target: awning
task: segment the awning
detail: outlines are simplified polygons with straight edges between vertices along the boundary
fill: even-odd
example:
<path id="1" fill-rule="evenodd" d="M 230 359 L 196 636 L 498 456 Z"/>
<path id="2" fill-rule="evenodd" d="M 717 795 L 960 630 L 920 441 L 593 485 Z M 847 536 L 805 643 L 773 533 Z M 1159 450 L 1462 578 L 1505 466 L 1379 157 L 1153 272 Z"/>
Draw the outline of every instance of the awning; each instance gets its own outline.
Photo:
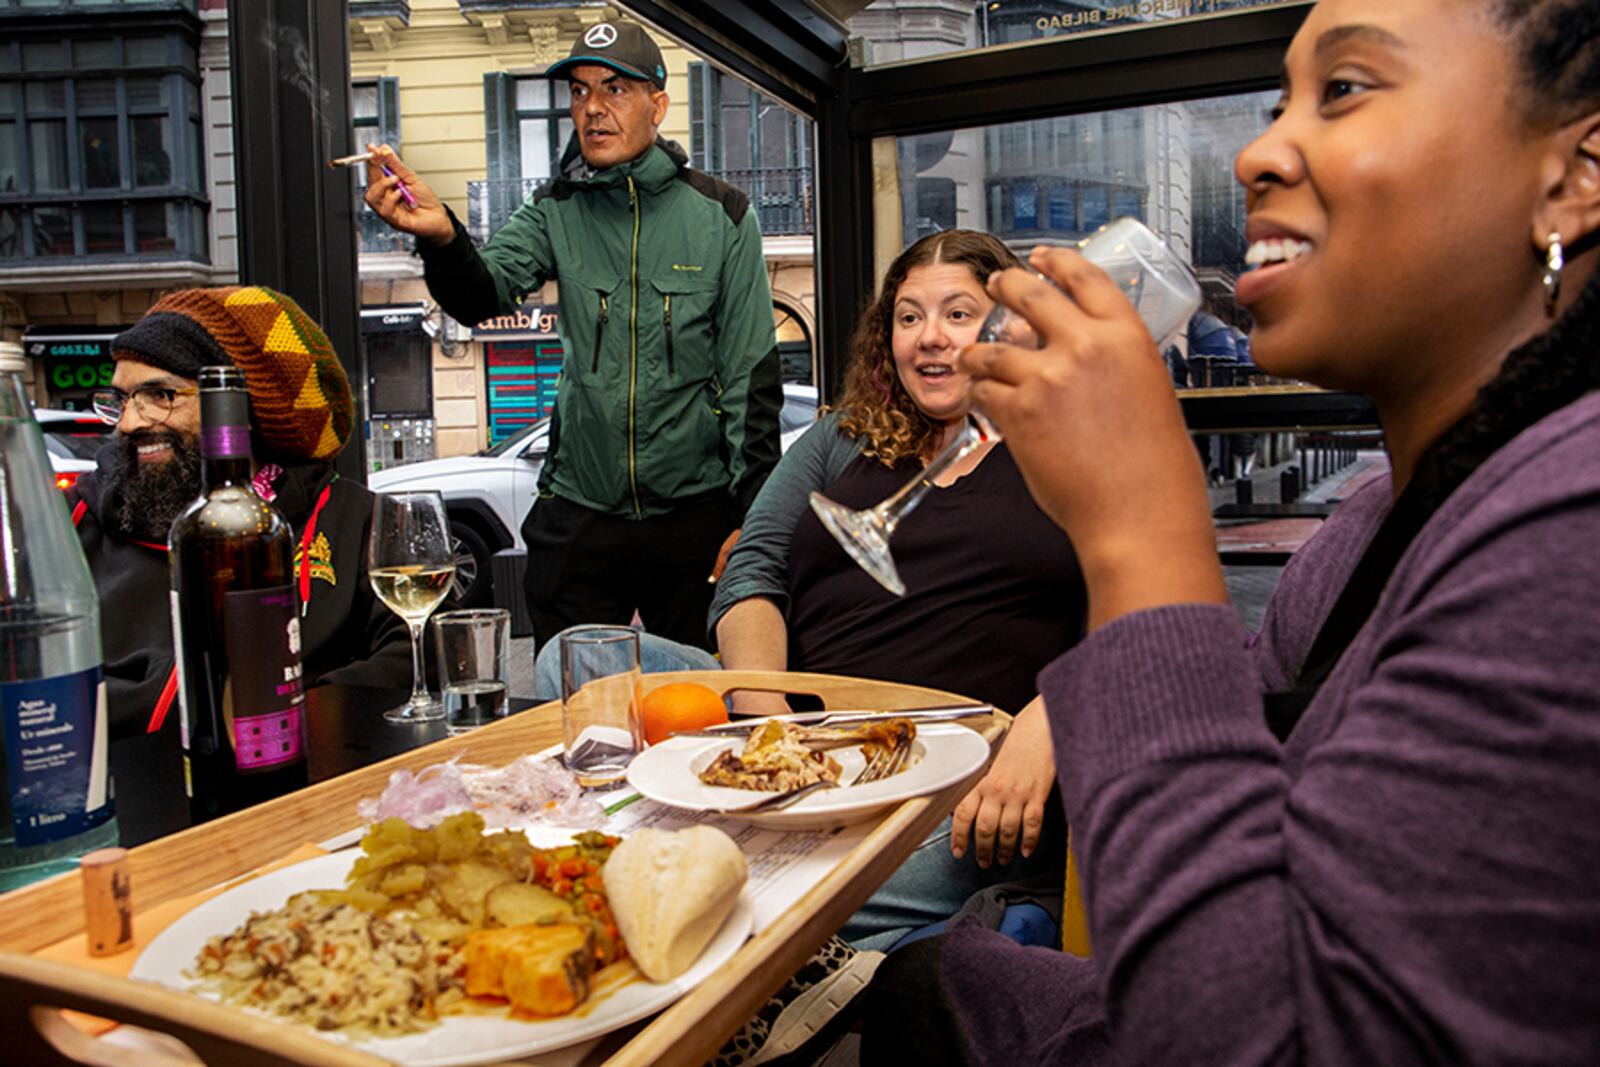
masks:
<path id="1" fill-rule="evenodd" d="M 376 307 L 364 307 L 361 311 L 361 332 L 365 334 L 403 332 L 419 332 L 424 330 L 424 323 L 428 317 L 427 306 L 420 304 Z"/>
<path id="2" fill-rule="evenodd" d="M 99 360 L 110 358 L 111 342 L 125 327 L 111 327 L 99 328 L 78 326 L 31 326 L 24 331 L 22 341 L 25 353 L 30 358 Z"/>

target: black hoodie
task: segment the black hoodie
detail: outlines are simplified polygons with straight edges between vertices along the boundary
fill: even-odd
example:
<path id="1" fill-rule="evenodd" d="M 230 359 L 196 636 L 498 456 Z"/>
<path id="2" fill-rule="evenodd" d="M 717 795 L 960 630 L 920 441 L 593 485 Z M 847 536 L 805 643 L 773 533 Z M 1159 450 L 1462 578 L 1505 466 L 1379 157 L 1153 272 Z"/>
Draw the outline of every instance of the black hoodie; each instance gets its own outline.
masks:
<path id="1" fill-rule="evenodd" d="M 367 577 L 367 546 L 373 496 L 363 485 L 337 477 L 330 462 L 310 462 L 287 467 L 275 482 L 275 505 L 294 528 L 298 557 L 306 528 L 324 488 L 329 496 L 317 517 L 311 545 L 310 605 L 302 624 L 302 661 L 307 687 L 331 683 L 409 689 L 413 678 L 406 624 L 375 597 Z M 113 510 L 107 479 L 117 444 L 101 449 L 97 470 L 84 475 L 66 495 L 101 601 L 101 627 L 112 739 L 144 733 L 160 722 L 170 729 L 179 712 L 175 700 L 168 558 L 165 547 L 132 541 L 104 516 Z"/>

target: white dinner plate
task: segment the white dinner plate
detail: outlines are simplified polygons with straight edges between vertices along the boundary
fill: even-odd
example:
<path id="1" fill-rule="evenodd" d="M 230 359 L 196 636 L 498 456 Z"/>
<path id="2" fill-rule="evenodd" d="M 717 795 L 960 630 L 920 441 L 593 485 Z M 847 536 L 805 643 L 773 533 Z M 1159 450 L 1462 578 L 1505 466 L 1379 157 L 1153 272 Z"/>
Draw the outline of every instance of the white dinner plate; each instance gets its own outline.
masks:
<path id="1" fill-rule="evenodd" d="M 787 830 L 829 829 L 867 820 L 909 798 L 933 793 L 963 780 L 982 767 L 990 755 L 989 743 L 979 733 L 959 725 L 921 726 L 913 743 L 912 765 L 889 778 L 863 785 L 821 789 L 783 810 L 745 815 L 730 810 L 756 803 L 771 794 L 701 783 L 697 775 L 724 750 L 741 751 L 747 738 L 672 738 L 652 746 L 632 761 L 627 781 L 647 798 L 674 807 L 696 811 L 729 809 L 727 814 L 767 828 Z M 859 746 L 830 752 L 842 769 L 841 780 L 850 782 L 865 763 Z"/>
<path id="2" fill-rule="evenodd" d="M 689 971 L 668 983 L 650 983 L 642 977 L 592 998 L 568 1016 L 536 1021 L 510 1018 L 505 1009 L 444 1017 L 437 1027 L 401 1037 L 355 1039 L 333 1031 L 318 1034 L 409 1067 L 443 1067 L 484 1063 L 523 1057 L 588 1040 L 659 1011 L 695 987 L 737 951 L 752 930 L 753 906 L 745 891 L 719 931 Z M 140 955 L 129 976 L 221 1000 L 186 974 L 209 937 L 233 931 L 253 913 L 278 909 L 295 893 L 314 888 L 341 888 L 359 849 L 314 858 L 252 879 L 198 906 L 161 932 Z M 547 846 L 570 842 L 570 836 L 541 827 L 528 829 L 529 839 Z"/>

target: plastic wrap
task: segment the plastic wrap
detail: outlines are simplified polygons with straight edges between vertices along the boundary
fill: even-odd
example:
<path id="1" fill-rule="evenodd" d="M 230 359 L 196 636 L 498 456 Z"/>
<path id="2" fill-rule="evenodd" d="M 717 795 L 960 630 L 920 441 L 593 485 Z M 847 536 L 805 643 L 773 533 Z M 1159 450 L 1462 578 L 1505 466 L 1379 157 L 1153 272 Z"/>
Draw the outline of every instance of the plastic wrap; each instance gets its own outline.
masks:
<path id="1" fill-rule="evenodd" d="M 593 828 L 605 819 L 602 804 L 584 795 L 574 776 L 554 758 L 526 755 L 498 769 L 453 761 L 429 767 L 415 774 L 408 770 L 395 771 L 380 797 L 358 801 L 357 813 L 369 823 L 395 816 L 418 828 L 430 828 L 449 815 L 468 810 L 478 811 L 489 827 L 523 826 L 532 823 L 546 823 L 566 827 Z"/>

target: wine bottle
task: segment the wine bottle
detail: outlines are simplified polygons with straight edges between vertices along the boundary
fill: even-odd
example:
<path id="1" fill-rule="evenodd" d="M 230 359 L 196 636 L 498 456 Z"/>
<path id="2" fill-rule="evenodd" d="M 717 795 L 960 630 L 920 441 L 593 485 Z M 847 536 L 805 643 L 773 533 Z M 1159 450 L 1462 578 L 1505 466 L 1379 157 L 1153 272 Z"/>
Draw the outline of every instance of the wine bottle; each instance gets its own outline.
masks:
<path id="1" fill-rule="evenodd" d="M 252 490 L 247 395 L 243 373 L 234 367 L 206 367 L 200 373 L 202 477 L 201 494 L 173 524 L 170 539 L 174 644 L 178 668 L 185 781 L 193 821 L 199 823 L 307 785 L 306 732 L 300 653 L 300 605 L 294 579 L 292 530 L 284 517 Z"/>
<path id="2" fill-rule="evenodd" d="M 78 855 L 119 842 L 108 769 L 108 724 L 96 590 L 59 489 L 55 486 L 41 432 L 33 418 L 19 374 L 21 354 L 16 345 L 0 345 L 11 358 L 0 364 L 0 719 L 0 892 L 75 867 Z"/>

